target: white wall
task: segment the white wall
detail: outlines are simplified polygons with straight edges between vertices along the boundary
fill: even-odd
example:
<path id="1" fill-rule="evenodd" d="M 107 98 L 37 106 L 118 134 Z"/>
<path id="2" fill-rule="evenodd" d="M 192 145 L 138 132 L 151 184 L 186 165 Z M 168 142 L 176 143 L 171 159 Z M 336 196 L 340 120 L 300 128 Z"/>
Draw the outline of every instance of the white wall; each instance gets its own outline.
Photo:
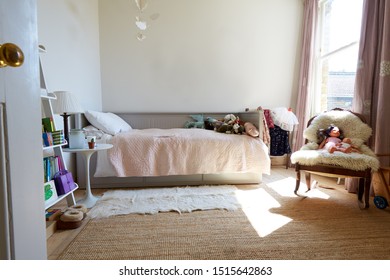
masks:
<path id="1" fill-rule="evenodd" d="M 142 43 L 135 38 L 138 30 L 135 24 L 135 17 L 140 14 L 133 0 L 99 0 L 99 12 L 103 110 L 116 112 L 127 111 L 189 112 L 202 111 L 240 111 L 247 107 L 254 108 L 260 105 L 266 108 L 295 106 L 295 99 L 298 75 L 298 59 L 303 6 L 300 0 L 150 0 L 142 16 L 151 22 L 151 27 L 145 32 L 146 38 Z M 153 21 L 148 17 L 156 12 L 161 16 Z"/>
<path id="2" fill-rule="evenodd" d="M 38 0 L 38 27 L 40 43 L 46 46 L 48 53 L 41 55 L 49 91 L 68 90 L 76 93 L 85 109 L 112 111 L 238 111 L 247 107 L 254 108 L 260 105 L 266 108 L 282 106 L 295 107 L 297 87 L 299 53 L 303 6 L 301 0 L 148 0 L 148 6 L 142 16 L 150 21 L 151 25 L 145 33 L 146 39 L 140 43 L 136 38 L 135 16 L 140 15 L 134 0 L 55 0 Z M 157 20 L 151 21 L 149 16 L 155 13 L 161 14 Z"/>
<path id="3" fill-rule="evenodd" d="M 102 110 L 102 100 L 100 70 L 99 32 L 98 13 L 98 0 L 85 0 L 81 1 L 75 0 L 37 0 L 38 24 L 38 36 L 39 44 L 44 45 L 48 52 L 41 54 L 41 59 L 48 89 L 50 92 L 62 90 L 71 91 L 76 94 L 81 104 L 85 110 L 89 109 L 98 110 Z M 68 169 L 75 174 L 75 155 L 64 153 L 64 158 Z M 55 119 L 56 123 L 57 129 L 63 129 L 63 118 L 57 115 Z"/>
<path id="4" fill-rule="evenodd" d="M 47 53 L 41 54 L 41 57 L 47 84 L 49 91 L 65 90 L 74 92 L 77 96 L 82 106 L 86 109 L 100 110 L 102 108 L 100 70 L 99 30 L 98 15 L 98 0 L 85 0 L 81 1 L 75 0 L 38 0 L 38 33 L 39 43 L 46 47 Z"/>

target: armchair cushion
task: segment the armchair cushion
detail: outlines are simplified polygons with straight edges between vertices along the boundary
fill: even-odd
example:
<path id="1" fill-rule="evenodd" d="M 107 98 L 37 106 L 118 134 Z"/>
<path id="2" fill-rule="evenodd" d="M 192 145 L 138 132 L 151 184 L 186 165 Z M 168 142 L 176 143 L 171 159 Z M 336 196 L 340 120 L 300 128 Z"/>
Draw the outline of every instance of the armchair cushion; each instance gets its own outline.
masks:
<path id="1" fill-rule="evenodd" d="M 333 110 L 321 114 L 314 118 L 311 123 L 304 131 L 303 135 L 309 142 L 313 142 L 318 143 L 318 133 L 319 129 L 326 129 L 329 125 L 334 124 L 343 131 L 344 137 L 347 137 L 351 139 L 353 144 L 359 147 L 361 145 L 365 142 L 367 142 L 372 133 L 372 129 L 357 116 L 352 113 L 348 111 L 337 111 Z"/>

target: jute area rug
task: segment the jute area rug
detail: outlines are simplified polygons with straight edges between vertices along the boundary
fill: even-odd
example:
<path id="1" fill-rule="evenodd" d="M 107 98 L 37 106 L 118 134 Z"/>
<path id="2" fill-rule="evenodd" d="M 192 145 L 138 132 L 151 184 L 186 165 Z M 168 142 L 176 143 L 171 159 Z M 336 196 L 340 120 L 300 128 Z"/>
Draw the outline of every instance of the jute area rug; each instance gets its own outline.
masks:
<path id="1" fill-rule="evenodd" d="M 169 212 L 150 215 L 131 214 L 99 219 L 91 219 L 58 259 L 87 260 L 223 260 L 269 259 L 278 260 L 343 259 L 353 260 L 390 259 L 390 209 L 379 210 L 372 204 L 368 210 L 360 210 L 357 205 L 356 195 L 346 192 L 342 186 L 332 189 L 319 188 L 311 191 L 311 197 L 303 199 L 293 195 L 294 179 L 292 181 L 244 188 L 238 192 L 237 197 L 242 205 L 240 209 L 233 211 L 219 210 L 197 211 L 186 213 Z"/>

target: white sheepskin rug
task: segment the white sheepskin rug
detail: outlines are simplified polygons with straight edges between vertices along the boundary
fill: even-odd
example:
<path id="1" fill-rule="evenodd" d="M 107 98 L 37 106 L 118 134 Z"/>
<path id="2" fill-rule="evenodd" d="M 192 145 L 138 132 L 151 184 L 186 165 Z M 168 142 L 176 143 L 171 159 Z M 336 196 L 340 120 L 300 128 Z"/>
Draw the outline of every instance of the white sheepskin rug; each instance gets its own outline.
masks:
<path id="1" fill-rule="evenodd" d="M 164 212 L 175 211 L 180 213 L 185 212 L 190 212 L 196 210 L 227 209 L 231 211 L 241 208 L 241 207 L 235 196 L 237 189 L 235 186 L 227 185 L 221 186 L 178 187 L 156 188 L 151 188 L 136 190 L 114 190 L 105 192 L 88 214 L 92 218 L 102 218 L 117 215 L 121 215 L 133 213 L 144 214 L 155 214 L 159 212 Z"/>
<path id="2" fill-rule="evenodd" d="M 379 161 L 371 149 L 364 144 L 369 138 L 371 136 L 372 130 L 368 125 L 363 122 L 355 115 L 347 111 L 330 111 L 319 115 L 313 120 L 309 127 L 305 129 L 303 136 L 310 141 L 298 151 L 294 152 L 291 156 L 291 162 L 310 166 L 320 164 L 333 165 L 353 170 L 360 171 L 370 168 L 374 171 L 378 170 L 379 166 Z M 317 133 L 319 129 L 325 129 L 332 124 L 337 126 L 343 131 L 344 137 L 350 138 L 352 142 L 362 153 L 344 153 L 336 151 L 332 154 L 325 150 L 318 150 L 318 142 Z"/>

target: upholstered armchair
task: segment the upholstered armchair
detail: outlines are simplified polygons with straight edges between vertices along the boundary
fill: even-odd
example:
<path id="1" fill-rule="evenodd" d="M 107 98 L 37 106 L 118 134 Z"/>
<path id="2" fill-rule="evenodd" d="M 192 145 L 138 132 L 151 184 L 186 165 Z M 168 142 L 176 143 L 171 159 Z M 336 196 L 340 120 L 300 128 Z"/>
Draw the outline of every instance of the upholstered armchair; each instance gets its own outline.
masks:
<path id="1" fill-rule="evenodd" d="M 372 173 L 379 169 L 379 161 L 371 149 L 366 144 L 373 130 L 365 123 L 364 118 L 359 114 L 340 109 L 334 109 L 318 115 L 309 120 L 308 125 L 303 134 L 306 141 L 305 145 L 298 151 L 294 152 L 291 156 L 291 162 L 295 164 L 296 176 L 296 181 L 295 194 L 301 196 L 298 192 L 300 185 L 301 171 L 305 173 L 307 191 L 309 191 L 311 186 L 311 174 L 313 173 L 331 177 L 346 178 L 354 177 L 359 178 L 359 187 L 357 193 L 359 206 L 361 209 L 369 207 L 370 188 Z M 335 150 L 332 154 L 326 149 L 320 147 L 319 131 L 325 129 L 332 124 L 335 125 L 343 132 L 343 136 L 350 139 L 353 146 L 358 149 L 348 153 Z"/>

